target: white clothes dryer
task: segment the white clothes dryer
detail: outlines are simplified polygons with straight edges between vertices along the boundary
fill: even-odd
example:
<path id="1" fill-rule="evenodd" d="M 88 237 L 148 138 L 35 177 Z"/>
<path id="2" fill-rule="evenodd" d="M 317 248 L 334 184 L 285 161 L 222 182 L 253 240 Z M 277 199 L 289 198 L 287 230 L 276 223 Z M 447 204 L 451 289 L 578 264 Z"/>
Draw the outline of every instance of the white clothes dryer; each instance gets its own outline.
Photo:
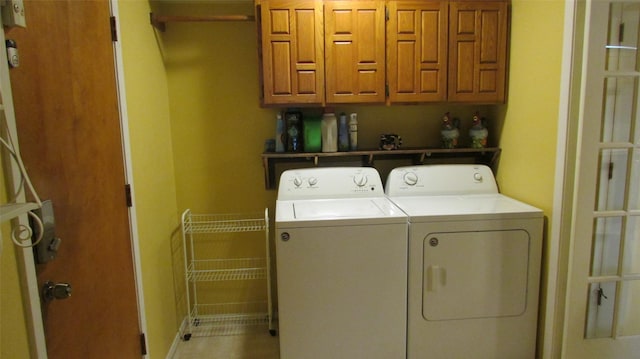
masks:
<path id="1" fill-rule="evenodd" d="M 407 217 L 401 210 L 386 198 L 379 174 L 374 168 L 348 167 L 287 170 L 281 175 L 276 206 L 276 233 L 277 281 L 280 352 L 281 359 L 385 359 L 406 358 Z"/>
<path id="2" fill-rule="evenodd" d="M 449 359 L 456 358 L 493 359 L 531 359 L 535 358 L 543 219 L 542 210 L 503 195 L 499 193 L 492 171 L 485 165 L 427 165 L 396 168 L 389 174 L 385 192 L 409 217 L 408 306 L 407 359 Z"/>

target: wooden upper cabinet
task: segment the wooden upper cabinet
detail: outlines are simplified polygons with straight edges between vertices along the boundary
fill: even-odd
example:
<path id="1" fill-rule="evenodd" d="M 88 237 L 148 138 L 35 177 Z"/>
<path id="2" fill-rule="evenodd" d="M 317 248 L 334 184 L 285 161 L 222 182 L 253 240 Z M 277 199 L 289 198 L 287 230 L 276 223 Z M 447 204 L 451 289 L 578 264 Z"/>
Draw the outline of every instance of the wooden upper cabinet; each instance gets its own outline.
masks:
<path id="1" fill-rule="evenodd" d="M 263 101 L 264 105 L 315 105 L 357 103 L 427 103 L 432 102 L 505 103 L 506 93 L 508 38 L 508 0 L 352 0 L 259 0 Z"/>
<path id="2" fill-rule="evenodd" d="M 360 0 L 356 1 L 324 1 L 325 37 L 325 58 L 326 72 L 325 87 L 327 103 L 384 103 L 386 98 L 385 93 L 385 5 L 384 1 L 367 1 Z"/>
<path id="3" fill-rule="evenodd" d="M 262 0 L 260 15 L 261 20 L 263 99 L 264 104 L 323 104 L 324 100 L 323 17 L 323 5 L 321 1 L 305 0 L 300 1 L 270 0 Z"/>
<path id="4" fill-rule="evenodd" d="M 507 65 L 508 2 L 503 1 L 450 1 L 449 58 L 448 102 L 500 103 L 505 101 Z"/>
<path id="5" fill-rule="evenodd" d="M 448 65 L 447 61 L 448 41 L 448 1 L 388 1 L 387 43 L 387 74 L 389 89 L 389 102 L 436 102 L 445 101 L 447 97 L 447 75 Z"/>

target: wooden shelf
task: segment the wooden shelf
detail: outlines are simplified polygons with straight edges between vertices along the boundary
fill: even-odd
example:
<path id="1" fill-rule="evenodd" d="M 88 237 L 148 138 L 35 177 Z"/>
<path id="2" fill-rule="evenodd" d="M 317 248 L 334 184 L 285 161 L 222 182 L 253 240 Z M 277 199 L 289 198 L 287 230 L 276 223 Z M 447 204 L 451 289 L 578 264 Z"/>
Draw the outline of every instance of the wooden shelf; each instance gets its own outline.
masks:
<path id="1" fill-rule="evenodd" d="M 166 23 L 171 22 L 195 22 L 234 21 L 255 21 L 255 15 L 197 15 L 199 16 L 191 15 L 158 15 L 150 12 L 150 22 L 155 28 L 163 32 L 166 30 Z"/>
<path id="2" fill-rule="evenodd" d="M 309 153 L 283 153 L 267 152 L 262 154 L 266 189 L 276 189 L 276 164 L 294 163 L 298 164 L 308 162 L 314 166 L 318 166 L 321 160 L 325 162 L 336 162 L 341 158 L 350 158 L 359 159 L 361 166 L 375 167 L 375 159 L 395 160 L 410 159 L 412 164 L 445 163 L 449 162 L 456 163 L 475 163 L 488 165 L 495 171 L 496 160 L 501 152 L 501 148 L 485 148 L 479 149 L 469 148 L 444 149 L 440 148 L 410 148 L 395 150 L 363 150 L 343 152 L 324 153 L 320 152 Z"/>

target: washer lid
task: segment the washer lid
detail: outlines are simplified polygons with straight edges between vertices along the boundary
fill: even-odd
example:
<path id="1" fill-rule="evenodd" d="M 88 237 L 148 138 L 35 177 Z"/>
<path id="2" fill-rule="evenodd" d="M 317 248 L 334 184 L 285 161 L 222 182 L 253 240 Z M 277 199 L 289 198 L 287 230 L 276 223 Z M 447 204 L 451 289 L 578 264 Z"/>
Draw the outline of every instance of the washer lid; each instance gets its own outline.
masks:
<path id="1" fill-rule="evenodd" d="M 410 217 L 412 221 L 419 220 L 449 220 L 472 219 L 471 217 L 480 217 L 483 219 L 500 218 L 537 217 L 542 217 L 542 210 L 534 207 L 501 194 L 478 194 L 476 195 L 411 196 L 389 197 L 392 201 L 406 213 Z"/>
<path id="2" fill-rule="evenodd" d="M 276 222 L 281 223 L 287 222 L 296 223 L 323 222 L 332 223 L 336 225 L 347 225 L 369 223 L 407 223 L 406 214 L 385 197 L 372 198 L 334 199 L 276 201 Z"/>
<path id="3" fill-rule="evenodd" d="M 388 215 L 373 201 L 369 200 L 360 200 L 356 201 L 338 201 L 333 201 L 299 202 L 293 204 L 294 210 L 294 214 L 297 219 L 325 219 L 348 218 L 379 217 Z"/>

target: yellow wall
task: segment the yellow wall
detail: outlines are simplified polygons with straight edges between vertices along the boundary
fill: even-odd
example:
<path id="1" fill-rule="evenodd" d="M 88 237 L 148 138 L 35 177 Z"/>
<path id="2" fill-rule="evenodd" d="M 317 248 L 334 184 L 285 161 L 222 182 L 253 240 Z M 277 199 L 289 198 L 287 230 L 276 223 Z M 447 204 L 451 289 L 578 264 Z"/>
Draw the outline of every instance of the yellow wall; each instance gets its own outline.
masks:
<path id="1" fill-rule="evenodd" d="M 263 191 L 262 163 L 259 154 L 263 151 L 264 141 L 271 134 L 274 111 L 259 109 L 258 104 L 256 35 L 255 22 L 211 22 L 207 23 L 168 23 L 166 32 L 160 36 L 169 85 L 170 109 L 178 207 L 180 211 L 189 208 L 195 213 L 243 212 L 264 209 L 273 199 L 273 193 Z M 183 2 L 176 8 L 163 3 L 159 12 L 173 14 L 190 11 Z M 191 13 L 221 13 L 215 6 L 204 7 L 200 4 L 191 8 Z M 252 13 L 252 5 L 238 9 L 238 13 Z"/>
<path id="2" fill-rule="evenodd" d="M 177 315 L 173 277 L 172 237 L 179 225 L 176 203 L 174 169 L 169 119 L 168 90 L 164 66 L 161 60 L 161 51 L 152 28 L 149 24 L 150 5 L 146 0 L 119 1 L 120 10 L 121 42 L 123 50 L 126 96 L 129 125 L 135 201 L 140 249 L 147 325 L 147 336 L 149 353 L 154 358 L 164 358 L 176 335 L 180 319 Z"/>
<path id="3" fill-rule="evenodd" d="M 563 28 L 564 24 L 564 2 L 560 0 L 513 0 L 512 4 L 510 69 L 509 76 L 509 95 L 501 130 L 500 147 L 503 149 L 499 165 L 498 180 L 503 193 L 542 208 L 548 221 L 552 218 L 553 193 L 556 153 L 556 143 L 559 103 Z M 546 311 L 545 305 L 547 276 L 549 244 L 544 244 L 543 249 L 541 308 L 540 318 L 544 318 Z M 550 223 L 547 222 L 545 240 L 549 237 Z M 543 334 L 540 330 L 539 345 L 543 338 Z M 539 328 L 544 327 L 544 320 L 541 320 Z"/>
<path id="4" fill-rule="evenodd" d="M 503 192 L 542 208 L 548 216 L 551 212 L 554 180 L 557 129 L 560 89 L 560 78 L 564 16 L 564 2 L 560 0 L 512 0 L 511 42 L 508 104 L 505 108 L 505 118 L 501 133 L 500 145 L 503 150 L 501 157 L 498 178 Z"/>

